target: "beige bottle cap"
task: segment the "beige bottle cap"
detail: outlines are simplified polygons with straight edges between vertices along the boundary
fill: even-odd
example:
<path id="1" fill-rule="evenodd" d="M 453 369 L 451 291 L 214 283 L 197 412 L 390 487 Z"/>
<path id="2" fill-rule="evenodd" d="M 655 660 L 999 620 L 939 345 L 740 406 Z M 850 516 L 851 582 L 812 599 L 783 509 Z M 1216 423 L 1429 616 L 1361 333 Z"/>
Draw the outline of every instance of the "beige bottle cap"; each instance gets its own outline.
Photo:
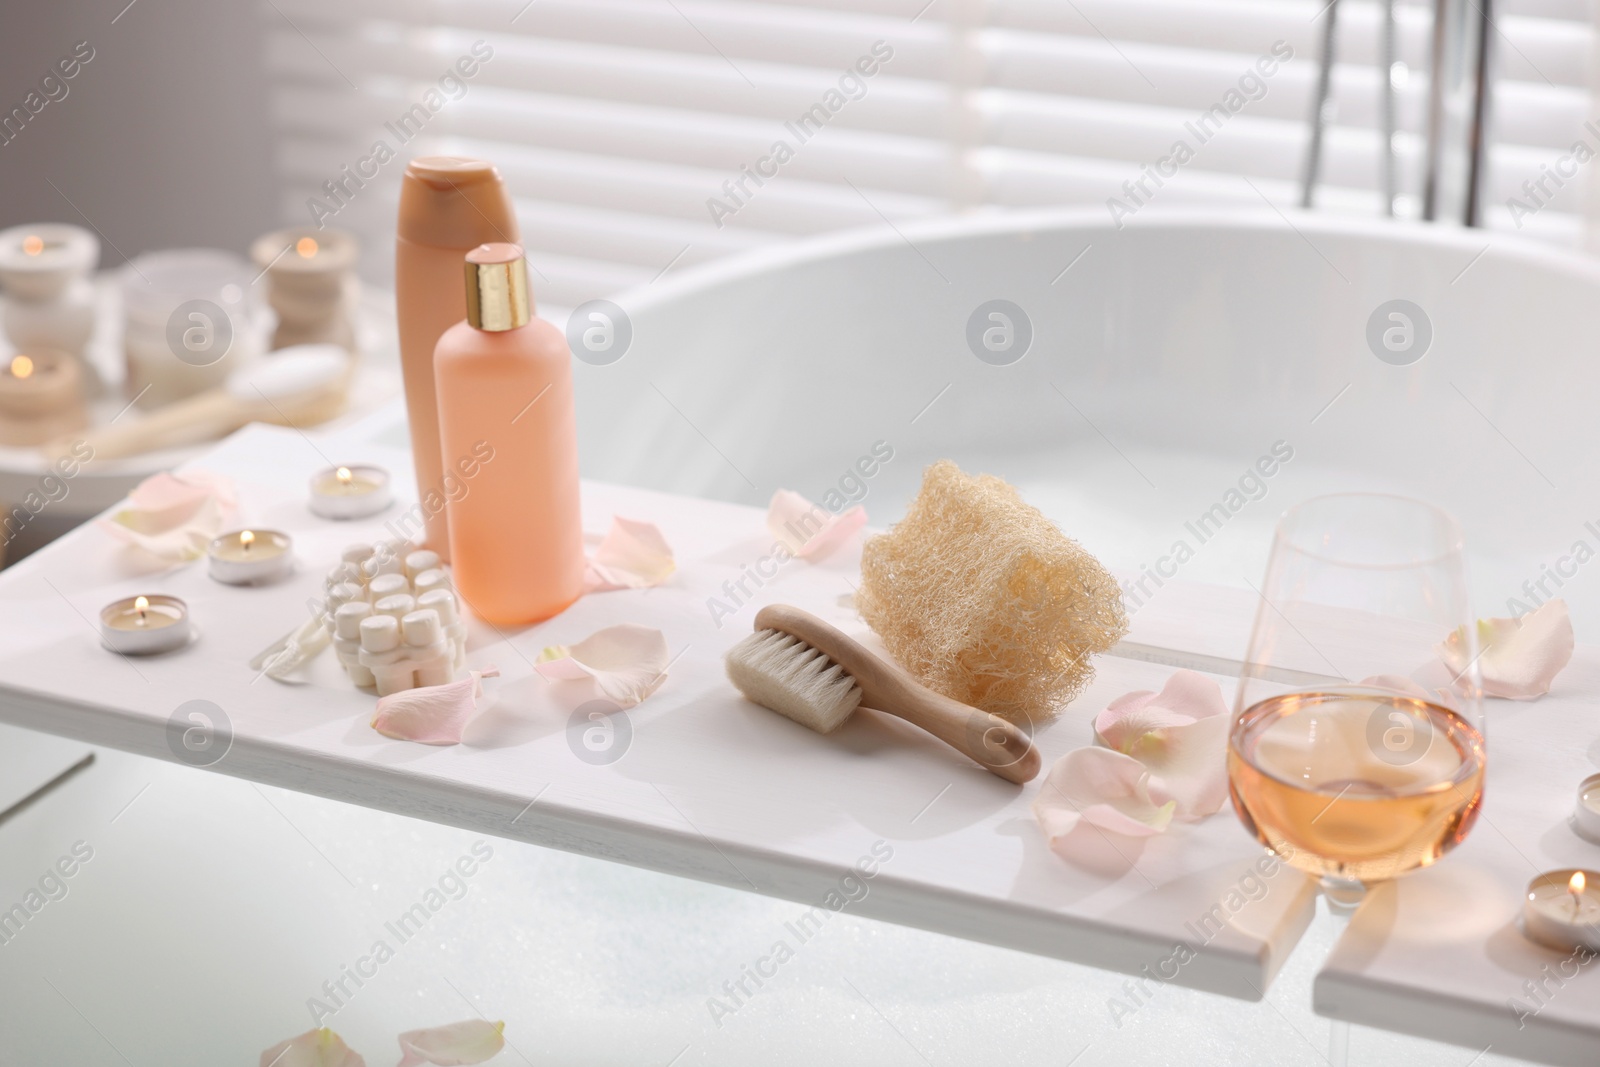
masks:
<path id="1" fill-rule="evenodd" d="M 455 156 L 421 156 L 410 160 L 402 177 L 397 225 L 397 236 L 411 243 L 441 248 L 469 249 L 485 241 L 518 241 L 520 235 L 510 195 L 497 169 L 489 161 Z"/>
<path id="2" fill-rule="evenodd" d="M 524 252 L 520 245 L 509 243 L 485 243 L 467 253 L 465 265 L 467 322 L 480 330 L 497 332 L 522 327 L 530 321 L 531 311 Z"/>

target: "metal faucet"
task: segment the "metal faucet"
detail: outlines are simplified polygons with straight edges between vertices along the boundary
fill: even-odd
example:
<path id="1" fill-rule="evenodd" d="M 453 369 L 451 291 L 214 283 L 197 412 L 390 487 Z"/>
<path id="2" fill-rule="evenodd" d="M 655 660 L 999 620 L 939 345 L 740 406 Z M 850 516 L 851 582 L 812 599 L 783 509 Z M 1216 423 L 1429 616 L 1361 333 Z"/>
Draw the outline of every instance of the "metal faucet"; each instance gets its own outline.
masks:
<path id="1" fill-rule="evenodd" d="M 1434 0 L 1421 217 L 1430 221 L 1457 214 L 1465 226 L 1482 226 L 1481 203 L 1487 159 L 1487 131 L 1491 88 L 1492 0 Z M 1335 61 L 1339 0 L 1329 0 L 1325 17 L 1301 188 L 1301 207 L 1312 208 L 1320 175 L 1323 138 L 1330 115 L 1332 69 Z M 1380 64 L 1382 142 L 1380 179 L 1385 215 L 1394 217 L 1397 191 L 1394 149 L 1396 107 L 1393 71 L 1396 59 L 1395 0 L 1382 0 Z"/>

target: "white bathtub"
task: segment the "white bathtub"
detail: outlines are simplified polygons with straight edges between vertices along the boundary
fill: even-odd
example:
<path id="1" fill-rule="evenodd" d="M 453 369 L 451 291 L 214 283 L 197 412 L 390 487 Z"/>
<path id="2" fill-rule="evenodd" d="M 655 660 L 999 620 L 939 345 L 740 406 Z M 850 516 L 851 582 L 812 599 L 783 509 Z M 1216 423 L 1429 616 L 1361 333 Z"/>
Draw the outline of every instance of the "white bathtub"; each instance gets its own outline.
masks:
<path id="1" fill-rule="evenodd" d="M 1114 228 L 1099 209 L 956 220 L 843 234 L 683 272 L 617 298 L 632 322 L 632 346 L 614 364 L 578 367 L 583 463 L 587 476 L 757 504 L 784 486 L 819 498 L 842 479 L 881 440 L 894 455 L 862 484 L 874 523 L 898 519 L 927 462 L 942 457 L 1005 477 L 1110 565 L 1137 579 L 1143 566 L 1173 572 L 1172 550 L 1181 539 L 1195 551 L 1182 577 L 1237 585 L 1259 579 L 1274 518 L 1293 501 L 1332 489 L 1379 488 L 1427 498 L 1457 513 L 1467 530 L 1478 613 L 1500 615 L 1554 594 L 1568 596 L 1581 637 L 1600 621 L 1600 580 L 1572 554 L 1577 541 L 1600 553 L 1600 499 L 1592 411 L 1600 390 L 1600 269 L 1590 259 L 1482 231 L 1259 212 L 1172 213 Z M 979 304 L 999 298 L 1020 306 L 1034 328 L 1031 349 L 1009 366 L 983 362 L 967 345 L 967 321 Z M 1368 323 L 1381 304 L 1411 300 L 1432 324 L 1431 346 L 1410 366 L 1380 360 L 1367 341 Z M 1293 455 L 1268 478 L 1239 480 L 1275 447 Z"/>

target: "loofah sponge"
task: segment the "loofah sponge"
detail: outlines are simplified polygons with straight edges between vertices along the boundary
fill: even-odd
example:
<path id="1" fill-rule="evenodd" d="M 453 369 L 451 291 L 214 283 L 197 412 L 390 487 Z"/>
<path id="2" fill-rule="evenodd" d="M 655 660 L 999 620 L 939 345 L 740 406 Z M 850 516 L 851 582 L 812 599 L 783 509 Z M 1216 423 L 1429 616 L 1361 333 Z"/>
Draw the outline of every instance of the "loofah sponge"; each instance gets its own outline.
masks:
<path id="1" fill-rule="evenodd" d="M 857 608 L 898 662 L 932 690 L 1013 720 L 1048 718 L 1076 696 L 1094 675 L 1089 656 L 1110 649 L 1128 630 L 1127 620 L 1117 580 L 1093 557 L 1001 479 L 990 475 L 969 476 L 948 460 L 928 467 L 920 491 L 903 520 L 864 545 Z"/>

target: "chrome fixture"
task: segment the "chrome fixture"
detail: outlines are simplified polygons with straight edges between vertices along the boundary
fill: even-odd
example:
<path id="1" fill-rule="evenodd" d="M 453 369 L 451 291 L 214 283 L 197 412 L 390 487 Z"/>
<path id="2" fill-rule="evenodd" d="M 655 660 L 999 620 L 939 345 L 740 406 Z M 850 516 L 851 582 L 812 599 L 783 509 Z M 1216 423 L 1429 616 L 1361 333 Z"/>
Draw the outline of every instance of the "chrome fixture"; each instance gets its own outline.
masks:
<path id="1" fill-rule="evenodd" d="M 1336 44 L 1337 19 L 1341 0 L 1330 0 L 1326 8 L 1318 72 L 1309 127 L 1309 137 L 1303 171 L 1300 207 L 1307 209 L 1313 207 L 1314 193 L 1319 177 L 1323 142 L 1331 99 L 1331 80 Z"/>
<path id="2" fill-rule="evenodd" d="M 1433 10 L 1421 217 L 1425 220 L 1456 217 L 1469 227 L 1482 225 L 1480 206 L 1486 174 L 1492 76 L 1492 0 L 1435 0 Z M 1398 188 L 1394 146 L 1397 123 L 1394 75 L 1397 58 L 1395 0 L 1379 0 L 1380 32 L 1379 54 L 1381 143 L 1379 184 L 1386 216 L 1394 216 Z M 1302 179 L 1300 206 L 1312 208 L 1320 176 L 1325 130 L 1331 116 L 1331 96 L 1340 0 L 1330 0 L 1326 8 Z"/>
<path id="3" fill-rule="evenodd" d="M 1383 141 L 1381 149 L 1382 168 L 1381 187 L 1385 215 L 1392 218 L 1395 214 L 1396 180 L 1396 169 L 1394 145 L 1397 124 L 1395 74 L 1395 66 L 1397 61 L 1395 0 L 1383 0 L 1381 13 L 1382 23 L 1382 35 L 1379 61 Z"/>

